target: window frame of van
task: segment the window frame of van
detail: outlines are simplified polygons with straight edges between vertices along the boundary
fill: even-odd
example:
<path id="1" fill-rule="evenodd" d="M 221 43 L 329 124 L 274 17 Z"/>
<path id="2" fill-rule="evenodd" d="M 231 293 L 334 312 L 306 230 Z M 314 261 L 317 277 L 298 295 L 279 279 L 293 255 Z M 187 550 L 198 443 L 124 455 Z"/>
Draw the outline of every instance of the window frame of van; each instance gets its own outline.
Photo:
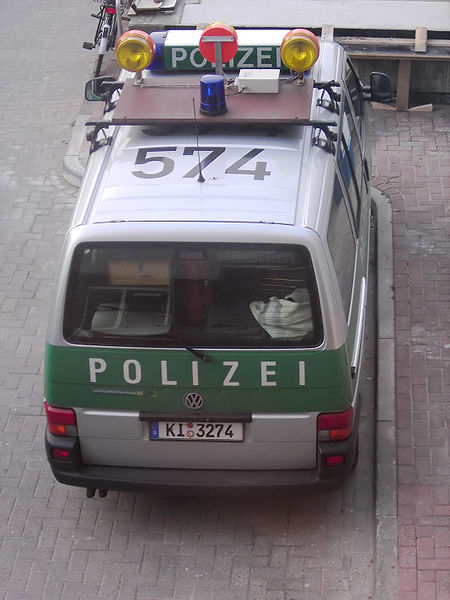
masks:
<path id="1" fill-rule="evenodd" d="M 341 124 L 337 148 L 338 148 L 336 161 L 349 199 L 356 231 L 358 238 L 360 223 L 364 175 L 364 152 L 360 132 L 355 122 L 352 105 L 346 85 L 343 85 L 343 97 L 341 103 Z M 359 159 L 361 173 L 358 181 L 358 176 L 356 170 L 356 162 L 350 151 L 350 149 L 344 134 L 344 120 L 347 119 L 350 136 L 354 150 L 353 154 L 357 153 Z"/>
<path id="2" fill-rule="evenodd" d="M 347 56 L 345 68 L 344 80 L 345 84 L 344 87 L 348 93 L 350 104 L 353 109 L 355 123 L 358 127 L 361 139 L 364 138 L 366 125 L 365 120 L 365 106 L 363 92 L 363 85 L 355 68 L 349 56 Z M 358 89 L 357 97 L 359 102 L 355 102 L 355 96 L 352 92 L 353 89 Z M 349 83 L 349 79 L 353 79 L 357 86 L 350 86 Z M 358 107 L 358 112 L 355 108 Z"/>
<path id="3" fill-rule="evenodd" d="M 347 325 L 348 325 L 351 313 L 356 272 L 359 241 L 355 227 L 352 210 L 345 185 L 338 170 L 336 170 L 333 187 L 333 199 L 330 208 L 330 213 L 327 227 L 326 238 L 327 247 L 330 254 L 332 263 L 341 297 L 344 312 Z M 335 226 L 336 221 L 333 221 L 333 208 L 335 204 L 336 190 L 338 186 L 341 196 L 341 203 L 343 203 L 351 234 L 351 239 L 353 243 L 353 252 L 351 277 L 347 277 L 346 281 L 342 280 L 341 273 L 335 260 L 335 256 L 339 253 L 331 246 L 329 236 L 331 227 Z M 336 247 L 342 248 L 342 243 L 339 243 L 339 236 L 336 240 Z M 348 296 L 345 293 L 347 289 L 350 292 Z M 345 252 L 340 252 L 343 257 Z M 341 235 L 340 240 L 345 237 Z M 349 281 L 350 279 L 350 287 L 348 285 Z"/>
<path id="4" fill-rule="evenodd" d="M 367 156 L 368 151 L 367 130 L 368 129 L 367 120 L 366 101 L 364 97 L 364 86 L 351 59 L 347 56 L 345 69 L 344 86 L 346 90 L 355 125 L 360 139 L 360 146 L 362 153 L 362 181 L 368 194 L 370 189 L 369 183 L 370 177 L 370 155 Z M 351 90 L 357 90 L 357 103 L 355 100 L 356 96 Z M 349 85 L 350 80 L 355 84 Z"/>

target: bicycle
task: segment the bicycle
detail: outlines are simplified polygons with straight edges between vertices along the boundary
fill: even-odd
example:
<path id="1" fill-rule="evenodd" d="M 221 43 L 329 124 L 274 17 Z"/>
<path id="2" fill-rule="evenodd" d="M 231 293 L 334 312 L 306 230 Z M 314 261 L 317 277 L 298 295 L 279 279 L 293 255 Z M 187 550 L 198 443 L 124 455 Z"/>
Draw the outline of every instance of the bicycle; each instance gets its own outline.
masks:
<path id="1" fill-rule="evenodd" d="M 98 23 L 94 37 L 94 42 L 83 42 L 83 48 L 91 50 L 98 46 L 99 52 L 94 74 L 94 77 L 98 77 L 100 73 L 105 53 L 115 47 L 118 27 L 117 18 L 117 10 L 120 6 L 120 13 L 119 18 L 121 20 L 125 2 L 113 0 L 103 0 L 97 14 L 91 14 L 92 17 L 98 19 Z"/>

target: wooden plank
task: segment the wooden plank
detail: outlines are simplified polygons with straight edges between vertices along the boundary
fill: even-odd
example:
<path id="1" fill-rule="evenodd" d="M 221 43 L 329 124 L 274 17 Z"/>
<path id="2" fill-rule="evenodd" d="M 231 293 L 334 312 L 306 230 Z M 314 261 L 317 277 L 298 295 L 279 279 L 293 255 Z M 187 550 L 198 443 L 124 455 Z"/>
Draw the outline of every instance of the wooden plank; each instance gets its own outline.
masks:
<path id="1" fill-rule="evenodd" d="M 338 36 L 334 39 L 339 43 L 347 45 L 376 46 L 386 47 L 387 48 L 392 46 L 397 47 L 408 46 L 412 48 L 415 41 L 411 38 L 392 38 L 370 37 L 361 37 L 357 36 L 353 37 L 348 37 Z M 440 48 L 450 48 L 450 39 L 427 39 L 427 47 Z"/>
<path id="2" fill-rule="evenodd" d="M 443 54 L 418 53 L 414 53 L 411 51 L 390 51 L 386 52 L 381 49 L 366 49 L 346 48 L 348 53 L 353 58 L 358 59 L 375 59 L 396 60 L 407 59 L 415 61 L 431 61 L 435 62 L 448 61 L 450 58 L 450 52 Z"/>
<path id="3" fill-rule="evenodd" d="M 415 40 L 415 46 L 414 48 L 415 52 L 421 52 L 425 53 L 427 50 L 427 28 L 424 27 L 420 27 L 416 29 Z"/>
<path id="4" fill-rule="evenodd" d="M 400 60 L 398 66 L 397 96 L 396 106 L 398 110 L 408 110 L 409 104 L 410 77 L 411 71 L 411 60 Z"/>
<path id="5" fill-rule="evenodd" d="M 413 48 L 416 40 L 412 38 L 392 38 L 351 36 L 353 37 L 343 36 L 336 36 L 335 41 L 350 46 L 350 45 L 373 46 L 379 46 L 387 48 L 392 47 L 401 47 L 405 46 Z M 427 47 L 444 48 L 450 48 L 450 39 L 427 39 Z M 427 32 L 426 28 L 423 29 Z"/>
<path id="6" fill-rule="evenodd" d="M 395 107 L 391 105 L 378 102 L 372 102 L 371 105 L 374 110 L 378 110 L 395 111 L 397 110 L 396 107 Z"/>
<path id="7" fill-rule="evenodd" d="M 424 104 L 426 105 L 421 105 L 410 108 L 409 109 L 410 112 L 432 112 L 433 110 L 433 105 L 431 104 Z"/>
<path id="8" fill-rule="evenodd" d="M 136 85 L 130 80 L 126 82 L 117 103 L 111 124 L 137 124 L 161 122 L 170 123 L 184 123 L 192 121 L 218 123 L 267 123 L 304 124 L 309 122 L 313 89 L 313 81 L 310 77 L 304 79 L 303 86 L 295 83 L 281 85 L 279 94 L 250 94 L 226 93 L 228 111 L 224 114 L 212 117 L 201 114 L 199 109 L 200 97 L 200 86 L 196 84 L 182 84 L 181 78 L 178 85 L 170 85 L 168 79 L 164 79 L 164 84 Z"/>
<path id="9" fill-rule="evenodd" d="M 427 28 L 418 28 L 417 33 L 417 39 L 405 38 L 356 37 L 352 38 L 344 36 L 335 36 L 334 40 L 344 46 L 351 56 L 366 59 L 375 58 L 393 60 L 405 58 L 410 58 L 413 60 L 431 60 L 435 61 L 448 60 L 450 57 L 450 40 L 446 39 L 426 39 L 427 32 Z"/>
<path id="10" fill-rule="evenodd" d="M 433 112 L 433 104 L 427 104 L 413 107 L 412 108 L 408 108 L 408 112 Z M 372 109 L 376 110 L 395 111 L 398 109 L 393 106 L 376 102 L 372 102 Z"/>

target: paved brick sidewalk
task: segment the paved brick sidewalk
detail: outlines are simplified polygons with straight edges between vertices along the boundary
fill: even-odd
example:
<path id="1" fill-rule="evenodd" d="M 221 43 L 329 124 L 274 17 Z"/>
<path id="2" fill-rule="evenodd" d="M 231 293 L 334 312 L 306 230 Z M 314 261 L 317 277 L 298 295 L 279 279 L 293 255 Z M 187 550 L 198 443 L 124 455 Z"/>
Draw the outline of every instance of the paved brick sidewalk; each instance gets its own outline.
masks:
<path id="1" fill-rule="evenodd" d="M 374 115 L 374 184 L 391 199 L 393 206 L 395 301 L 397 439 L 398 487 L 399 580 L 399 600 L 445 600 L 450 598 L 450 509 L 448 426 L 450 415 L 449 359 L 450 353 L 449 250 L 448 240 L 450 217 L 450 107 L 436 107 L 432 113 L 416 113 L 376 111 Z"/>

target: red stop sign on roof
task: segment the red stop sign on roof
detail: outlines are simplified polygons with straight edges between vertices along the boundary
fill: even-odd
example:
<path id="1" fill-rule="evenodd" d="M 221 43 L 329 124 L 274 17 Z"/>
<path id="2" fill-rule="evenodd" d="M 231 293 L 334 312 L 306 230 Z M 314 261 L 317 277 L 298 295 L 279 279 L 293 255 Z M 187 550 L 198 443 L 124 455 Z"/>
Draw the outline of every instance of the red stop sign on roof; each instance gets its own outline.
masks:
<path id="1" fill-rule="evenodd" d="M 202 55 L 205 58 L 209 61 L 215 63 L 216 61 L 216 44 L 220 44 L 221 52 L 222 55 L 221 62 L 225 63 L 229 61 L 235 56 L 238 47 L 237 34 L 233 27 L 223 23 L 213 23 L 204 29 L 200 39 L 199 48 Z"/>

